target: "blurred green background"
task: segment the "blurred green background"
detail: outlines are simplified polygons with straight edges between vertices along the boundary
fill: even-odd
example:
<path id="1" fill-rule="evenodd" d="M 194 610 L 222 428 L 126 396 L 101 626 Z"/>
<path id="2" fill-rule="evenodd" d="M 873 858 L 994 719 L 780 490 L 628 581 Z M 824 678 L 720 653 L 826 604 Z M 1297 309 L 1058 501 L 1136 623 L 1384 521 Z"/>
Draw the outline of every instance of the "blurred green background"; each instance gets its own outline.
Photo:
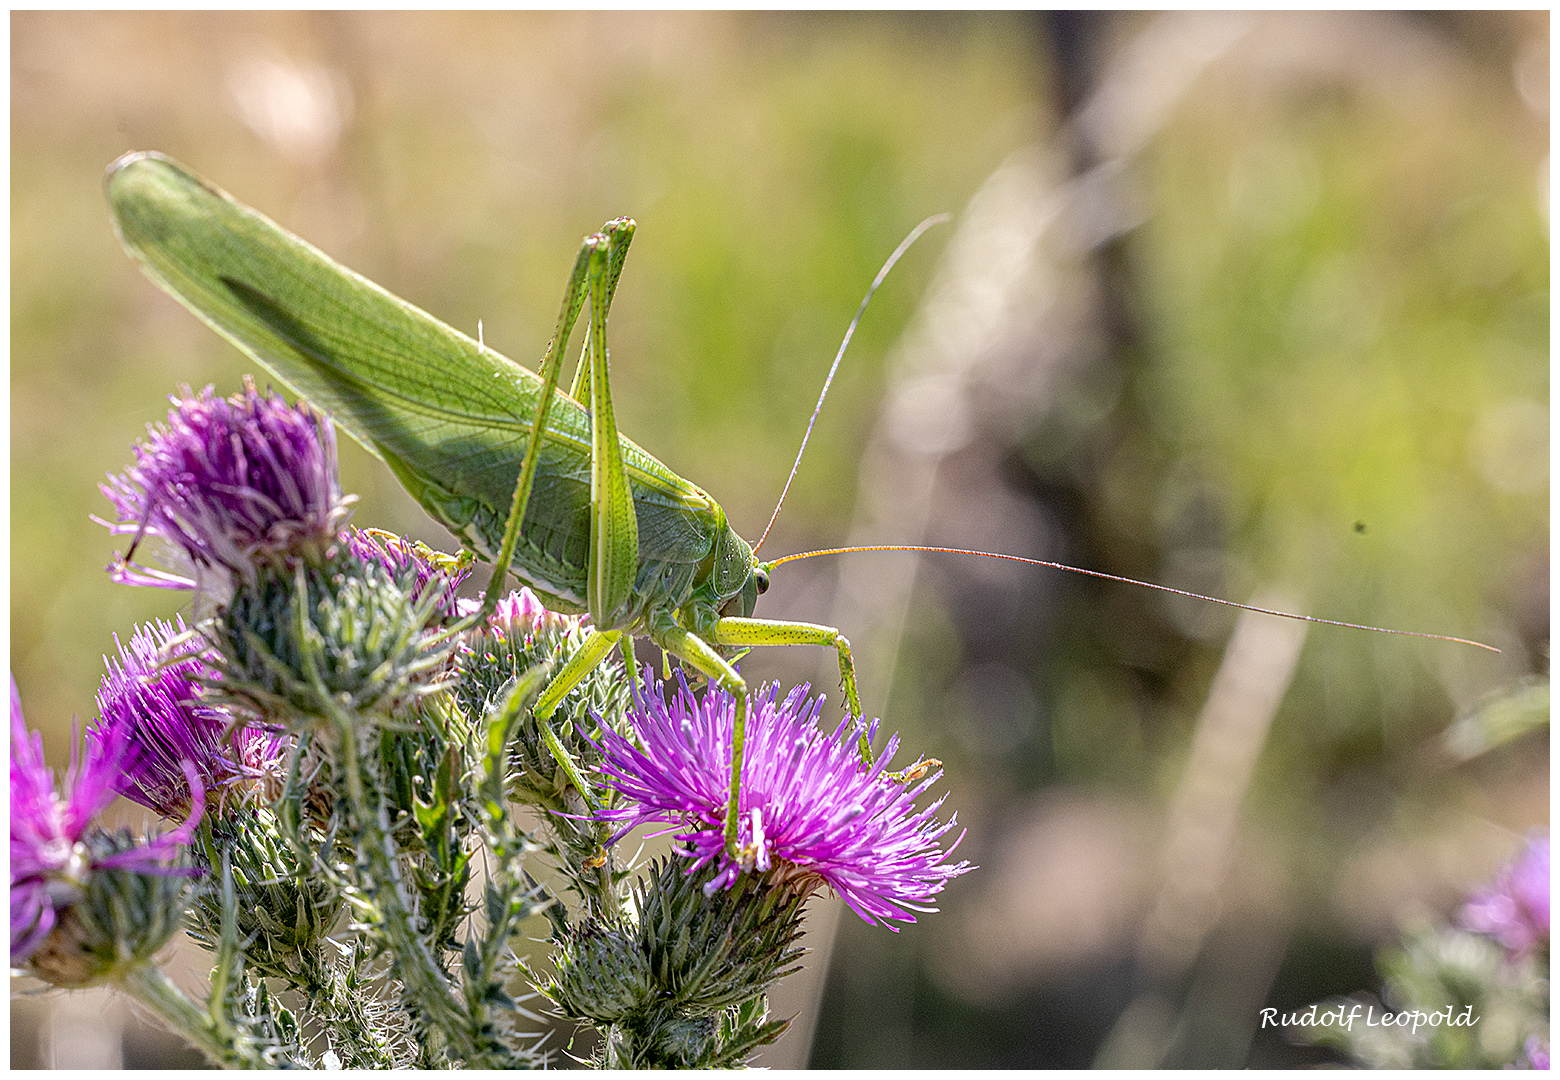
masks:
<path id="1" fill-rule="evenodd" d="M 926 542 L 1007 551 L 1344 620 L 1473 637 L 1503 648 L 1499 656 L 1457 645 L 1261 620 L 1139 589 L 973 559 L 862 555 L 782 567 L 758 614 L 836 623 L 857 643 L 868 707 L 915 752 L 941 757 L 975 871 L 946 890 L 942 911 L 894 936 L 815 901 L 812 966 L 775 1006 L 800 1020 L 764 1061 L 822 1066 L 1296 1065 L 1325 1059 L 1257 1026 L 1257 1012 L 1373 986 L 1370 954 L 1408 920 L 1447 912 L 1548 816 L 1548 15 L 1542 12 L 1447 15 L 23 13 L 12 15 L 11 663 L 30 720 L 63 764 L 72 716 L 90 721 L 102 655 L 138 621 L 178 611 L 179 596 L 113 586 L 101 570 L 118 546 L 89 516 L 107 509 L 96 489 L 180 384 L 236 390 L 247 367 L 236 352 L 144 280 L 116 245 L 100 192 L 102 169 L 125 150 L 164 150 L 377 282 L 526 364 L 540 356 L 580 237 L 623 213 L 641 226 L 613 313 L 614 397 L 622 430 L 719 499 L 740 531 L 755 539 L 767 519 L 840 336 L 883 258 L 921 217 L 953 211 L 896 269 L 862 322 L 766 554 L 855 542 Z M 354 520 L 452 546 L 362 450 L 342 445 L 344 485 L 362 496 Z M 80 1006 L 62 994 L 13 1004 L 13 1064 L 65 1065 Z M 747 660 L 747 674 L 835 687 L 819 657 L 776 649 Z M 165 1051 L 127 1020 L 98 1063 L 151 1064 Z M 1518 722 L 1484 726 L 1482 703 L 1516 692 Z"/>

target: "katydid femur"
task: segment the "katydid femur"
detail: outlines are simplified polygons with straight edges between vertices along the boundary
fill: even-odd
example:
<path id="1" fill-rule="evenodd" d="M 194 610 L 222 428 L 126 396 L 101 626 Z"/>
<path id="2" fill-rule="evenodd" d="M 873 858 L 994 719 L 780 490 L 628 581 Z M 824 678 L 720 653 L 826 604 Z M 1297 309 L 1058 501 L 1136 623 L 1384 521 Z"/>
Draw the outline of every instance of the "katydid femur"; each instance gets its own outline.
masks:
<path id="1" fill-rule="evenodd" d="M 772 567 L 822 551 L 761 563 L 712 498 L 617 432 L 610 389 L 606 329 L 608 311 L 635 225 L 618 218 L 581 244 L 552 340 L 535 374 L 366 280 L 163 155 L 134 152 L 111 164 L 105 183 L 120 240 L 150 278 L 382 460 L 425 509 L 476 554 L 496 564 L 480 616 L 490 614 L 510 571 L 557 611 L 589 614 L 593 632 L 545 688 L 534 709 L 541 719 L 618 643 L 632 668 L 631 636 L 641 634 L 733 695 L 736 712 L 724 841 L 739 858 L 740 782 L 749 691 L 731 658 L 753 646 L 812 645 L 835 649 L 848 712 L 858 720 L 862 713 L 849 643 L 834 627 L 752 618 Z M 580 364 L 568 393 L 557 388 L 563 359 L 575 322 L 584 310 L 587 320 Z M 861 754 L 871 760 L 862 724 Z"/>

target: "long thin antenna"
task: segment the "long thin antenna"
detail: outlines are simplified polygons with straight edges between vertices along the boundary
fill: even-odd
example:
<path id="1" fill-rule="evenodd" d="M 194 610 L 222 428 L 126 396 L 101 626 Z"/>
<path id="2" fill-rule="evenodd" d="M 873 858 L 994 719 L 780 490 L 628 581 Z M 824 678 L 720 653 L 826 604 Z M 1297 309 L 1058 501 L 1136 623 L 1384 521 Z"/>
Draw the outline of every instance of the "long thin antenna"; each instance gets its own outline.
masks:
<path id="1" fill-rule="evenodd" d="M 868 288 L 854 317 L 849 325 L 825 380 L 789 475 L 778 502 L 761 537 L 752 549 L 755 553 L 761 548 L 774 524 L 797 472 L 811 434 L 831 385 L 853 334 L 874 294 L 894 265 L 920 236 L 931 227 L 951 220 L 951 215 L 945 213 L 928 217 L 915 227 L 888 258 Z"/>
<path id="2" fill-rule="evenodd" d="M 820 556 L 860 552 L 928 552 L 973 555 L 1062 570 L 1102 579 L 1138 586 L 1194 599 L 1273 616 L 1334 626 L 1444 641 L 1473 646 L 1499 654 L 1501 649 L 1476 641 L 1453 636 L 1384 628 L 1280 611 L 1228 600 L 1108 573 L 1085 569 L 1055 562 L 1027 558 L 1007 554 L 943 547 L 907 545 L 873 545 L 825 549 L 782 557 L 767 564 L 772 568 L 787 562 Z"/>

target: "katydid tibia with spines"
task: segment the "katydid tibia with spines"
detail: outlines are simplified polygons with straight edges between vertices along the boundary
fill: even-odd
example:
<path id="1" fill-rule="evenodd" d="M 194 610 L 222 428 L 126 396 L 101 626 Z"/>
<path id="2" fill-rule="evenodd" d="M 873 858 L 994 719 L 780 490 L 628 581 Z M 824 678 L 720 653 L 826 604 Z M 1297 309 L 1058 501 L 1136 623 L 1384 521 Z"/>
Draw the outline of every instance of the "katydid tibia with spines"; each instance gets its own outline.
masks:
<path id="1" fill-rule="evenodd" d="M 761 562 L 710 496 L 618 433 L 612 409 L 606 328 L 608 312 L 635 225 L 620 218 L 584 241 L 571 273 L 553 338 L 535 374 L 366 280 L 162 155 L 138 152 L 118 159 L 107 171 L 107 194 L 121 241 L 149 277 L 382 460 L 424 508 L 478 556 L 496 565 L 479 617 L 491 614 L 509 571 L 534 590 L 550 609 L 590 615 L 591 634 L 543 691 L 534 709 L 546 720 L 570 690 L 619 643 L 633 671 L 632 636 L 642 635 L 734 696 L 736 713 L 724 841 L 739 859 L 740 783 L 749 691 L 732 658 L 754 646 L 811 645 L 835 649 L 848 713 L 859 720 L 862 713 L 849 643 L 835 628 L 751 617 L 772 568 L 796 559 L 857 549 L 834 549 Z M 568 392 L 559 388 L 561 368 L 573 329 L 583 313 L 586 322 L 579 366 Z M 588 800 L 588 784 L 554 739 L 553 753 Z M 875 288 L 919 228 L 884 266 L 871 288 Z M 872 760 L 862 724 L 862 759 Z"/>

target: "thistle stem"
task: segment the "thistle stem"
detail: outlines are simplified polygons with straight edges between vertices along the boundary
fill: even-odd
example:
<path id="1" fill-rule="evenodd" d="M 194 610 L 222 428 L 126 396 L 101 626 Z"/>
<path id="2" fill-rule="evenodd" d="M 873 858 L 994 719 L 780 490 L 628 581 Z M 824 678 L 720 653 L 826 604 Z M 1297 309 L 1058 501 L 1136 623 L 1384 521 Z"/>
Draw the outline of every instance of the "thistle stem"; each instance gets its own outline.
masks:
<path id="1" fill-rule="evenodd" d="M 348 798 L 359 847 L 360 870 L 366 871 L 372 905 L 380 928 L 391 947 L 392 971 L 422 1021 L 424 1037 L 436 1031 L 448 1039 L 450 1056 L 470 1068 L 516 1068 L 522 1064 L 509 1048 L 487 1033 L 492 1026 L 487 1003 L 462 994 L 439 963 L 433 949 L 417 928 L 418 917 L 407 895 L 383 799 L 367 794 L 374 785 L 371 775 L 365 784 L 365 766 L 358 748 L 357 729 L 352 717 L 333 709 Z"/>
<path id="2" fill-rule="evenodd" d="M 429 1030 L 443 1031 L 452 1041 L 455 1057 L 468 1061 L 474 1048 L 463 1038 L 465 1026 L 453 1003 L 453 987 L 415 926 L 415 915 L 401 879 L 383 801 L 376 799 L 370 802 L 363 776 L 356 730 L 349 717 L 338 716 L 336 726 L 354 828 L 358 838 L 360 868 L 366 871 L 368 889 L 379 927 L 390 944 L 394 976 L 399 979 Z"/>
<path id="3" fill-rule="evenodd" d="M 369 1004 L 373 999 L 352 990 L 348 984 L 347 974 L 313 958 L 307 958 L 301 977 L 292 981 L 308 1003 L 310 1013 L 317 1018 L 332 1049 L 344 1068 L 392 1069 L 405 1064 L 397 1059 L 394 1040 L 390 1036 L 382 1017 L 377 1017 Z"/>
<path id="4" fill-rule="evenodd" d="M 165 1025 L 207 1056 L 209 1060 L 224 1068 L 269 1069 L 277 1067 L 278 1062 L 268 1060 L 257 1044 L 232 1025 L 222 1022 L 214 1015 L 196 1005 L 155 965 L 147 963 L 133 967 L 118 978 L 118 985 L 122 990 L 160 1019 Z"/>

